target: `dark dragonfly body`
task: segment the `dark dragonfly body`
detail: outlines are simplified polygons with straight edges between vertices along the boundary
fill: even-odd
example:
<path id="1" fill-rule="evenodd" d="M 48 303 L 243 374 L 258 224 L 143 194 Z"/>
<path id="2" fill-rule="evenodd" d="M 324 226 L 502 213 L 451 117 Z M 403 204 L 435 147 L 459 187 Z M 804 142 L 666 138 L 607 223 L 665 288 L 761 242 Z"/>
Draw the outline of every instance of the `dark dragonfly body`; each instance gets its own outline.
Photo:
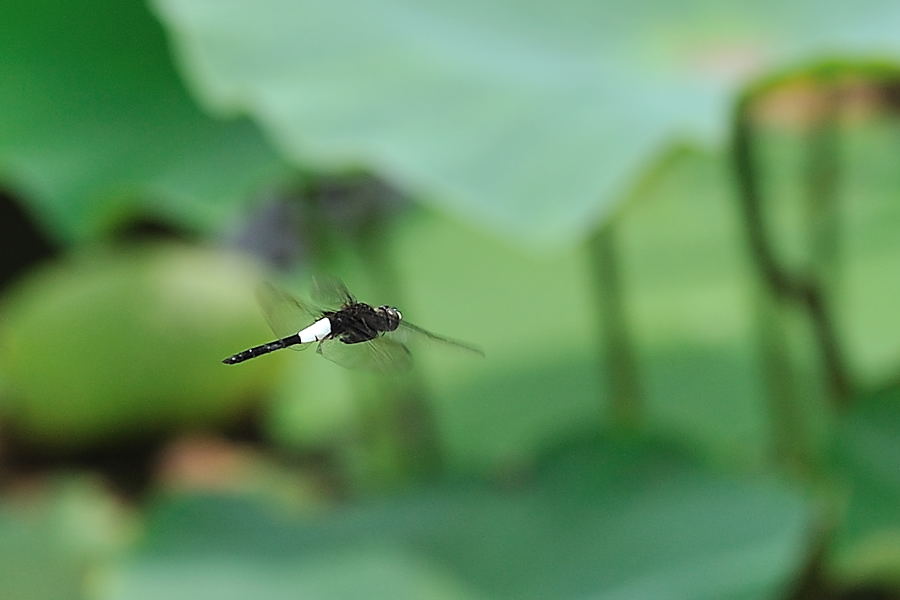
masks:
<path id="1" fill-rule="evenodd" d="M 260 292 L 260 301 L 270 325 L 276 334 L 285 336 L 271 342 L 250 348 L 223 360 L 224 364 L 235 364 L 284 348 L 303 349 L 316 343 L 318 353 L 335 362 L 349 368 L 368 368 L 382 371 L 403 369 L 410 366 L 410 354 L 405 342 L 410 336 L 443 343 L 482 355 L 478 349 L 463 343 L 436 335 L 405 321 L 398 309 L 385 305 L 376 307 L 357 301 L 339 281 L 327 280 L 325 284 L 317 282 L 320 301 L 337 306 L 334 310 L 316 309 L 269 285 Z M 308 322 L 314 318 L 314 322 L 297 331 L 297 323 Z"/>
<path id="2" fill-rule="evenodd" d="M 294 335 L 267 343 L 255 346 L 224 359 L 221 361 L 225 364 L 235 364 L 284 348 L 300 343 L 300 339 L 298 333 Z"/>
<path id="3" fill-rule="evenodd" d="M 346 344 L 353 344 L 371 340 L 383 333 L 396 330 L 400 324 L 402 316 L 396 308 L 385 306 L 374 308 L 368 304 L 356 302 L 345 307 L 338 311 L 330 311 L 323 314 L 331 321 L 332 336 L 336 337 Z"/>

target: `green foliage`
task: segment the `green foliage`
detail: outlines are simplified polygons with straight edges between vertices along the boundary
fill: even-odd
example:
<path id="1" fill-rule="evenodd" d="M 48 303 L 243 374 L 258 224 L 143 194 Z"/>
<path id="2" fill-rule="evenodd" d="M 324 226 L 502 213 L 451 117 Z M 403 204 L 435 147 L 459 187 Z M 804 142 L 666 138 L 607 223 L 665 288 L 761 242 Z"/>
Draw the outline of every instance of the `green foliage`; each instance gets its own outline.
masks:
<path id="1" fill-rule="evenodd" d="M 70 479 L 54 481 L 44 489 L 22 490 L 17 498 L 7 498 L 0 506 L 0 597 L 13 600 L 75 600 L 84 597 L 83 593 L 96 575 L 96 563 L 110 558 L 123 544 L 130 533 L 128 520 L 122 510 L 93 482 Z"/>
<path id="2" fill-rule="evenodd" d="M 571 432 L 595 429 L 601 422 L 600 382 L 591 339 L 595 333 L 583 253 L 571 250 L 538 257 L 524 255 L 472 229 L 434 218 L 411 220 L 391 234 L 393 255 L 406 283 L 404 313 L 411 320 L 440 332 L 451 332 L 462 339 L 474 340 L 484 348 L 486 360 L 425 349 L 421 354 L 423 369 L 430 377 L 431 400 L 451 463 L 463 468 L 490 468 L 529 459 Z M 441 306 L 457 308 L 450 310 L 435 310 Z"/>
<path id="3" fill-rule="evenodd" d="M 299 3 L 271 0 L 256 4 L 187 0 L 155 0 L 154 5 L 173 35 L 195 92 L 211 107 L 249 112 L 292 160 L 327 168 L 362 165 L 385 175 L 433 205 L 492 230 L 535 244 L 561 244 L 588 232 L 610 209 L 648 162 L 676 137 L 720 138 L 738 88 L 749 76 L 827 52 L 898 56 L 897 29 L 900 17 L 896 3 L 874 0 L 850 6 L 839 2 L 790 4 L 775 2 L 717 5 L 642 1 L 614 7 L 591 1 L 568 3 L 562 10 L 556 2 L 399 2 L 395 1 Z"/>
<path id="4" fill-rule="evenodd" d="M 527 461 L 572 432 L 594 429 L 607 419 L 606 369 L 594 340 L 600 331 L 587 278 L 590 266 L 583 248 L 534 256 L 522 254 L 472 229 L 435 218 L 421 218 L 402 223 L 389 233 L 394 258 L 406 284 L 405 313 L 438 331 L 449 331 L 482 344 L 489 358 L 483 362 L 431 352 L 423 356 L 433 392 L 433 403 L 451 460 L 461 467 L 491 468 L 510 462 Z M 689 154 L 673 162 L 652 189 L 616 217 L 624 274 L 624 293 L 638 348 L 638 367 L 644 388 L 647 425 L 688 441 L 722 462 L 758 464 L 767 460 L 771 435 L 756 344 L 751 269 L 741 241 L 738 212 L 732 201 L 724 163 L 719 156 Z"/>
<path id="5" fill-rule="evenodd" d="M 900 124 L 894 120 L 878 119 L 864 127 L 855 127 L 844 132 L 843 156 L 846 165 L 841 188 L 848 201 L 842 207 L 842 226 L 838 243 L 841 255 L 837 268 L 835 288 L 842 338 L 854 368 L 867 387 L 876 386 L 897 374 L 897 360 L 900 355 L 900 320 L 894 299 L 900 296 L 900 279 L 894 276 L 900 263 L 900 238 L 897 234 L 897 225 L 900 221 L 900 210 L 896 190 L 900 189 L 900 173 L 892 159 L 900 149 Z"/>
<path id="6" fill-rule="evenodd" d="M 895 387 L 863 399 L 853 412 L 840 426 L 835 451 L 835 463 L 842 482 L 846 502 L 836 547 L 832 558 L 836 571 L 842 579 L 853 582 L 870 581 L 882 581 L 895 586 L 900 585 L 900 477 L 900 390 Z"/>
<path id="7" fill-rule="evenodd" d="M 264 389 L 277 361 L 262 361 L 245 369 L 227 369 L 218 361 L 253 341 L 268 336 L 251 293 L 260 275 L 246 260 L 210 250 L 166 245 L 85 254 L 47 267 L 22 283 L 3 308 L 0 361 L 7 390 L 2 412 L 24 433 L 46 443 L 68 445 L 192 423 L 218 421 L 234 413 L 254 390 Z"/>
<path id="8" fill-rule="evenodd" d="M 896 361 L 900 353 L 900 320 L 893 300 L 900 295 L 900 279 L 887 275 L 896 271 L 900 252 L 900 237 L 895 234 L 900 218 L 900 204 L 896 200 L 896 191 L 900 185 L 900 173 L 892 157 L 900 150 L 900 124 L 893 118 L 877 117 L 867 121 L 846 123 L 840 127 L 839 164 L 835 177 L 839 204 L 835 217 L 837 223 L 833 263 L 825 283 L 830 293 L 842 343 L 855 374 L 866 387 L 876 386 L 896 372 Z M 761 131 L 761 161 L 768 197 L 766 212 L 778 258 L 792 271 L 807 274 L 816 266 L 809 249 L 811 217 L 803 183 L 810 152 L 809 139 L 806 131 L 769 125 Z"/>
<path id="9" fill-rule="evenodd" d="M 697 468 L 669 446 L 606 440 L 572 448 L 546 463 L 534 476 L 505 488 L 469 482 L 442 485 L 397 498 L 310 519 L 293 519 L 262 504 L 224 497 L 191 497 L 166 501 L 152 514 L 143 548 L 111 582 L 103 600 L 133 600 L 165 596 L 173 600 L 204 597 L 277 599 L 300 596 L 323 598 L 578 598 L 639 599 L 766 598 L 781 588 L 802 555 L 807 515 L 799 497 L 768 481 L 742 482 Z"/>
<path id="10" fill-rule="evenodd" d="M 58 242 L 59 257 L 35 267 L 10 244 L 0 276 L 32 269 L 3 290 L 0 316 L 0 598 L 98 600 L 281 598 L 775 598 L 798 585 L 900 585 L 900 397 L 894 384 L 900 347 L 897 135 L 897 117 L 858 119 L 895 109 L 898 71 L 886 63 L 830 61 L 808 71 L 771 72 L 828 52 L 897 57 L 900 9 L 890 2 L 721 5 L 640 2 L 616 8 L 594 3 L 331 2 L 152 0 L 165 32 L 141 3 L 93 0 L 73 6 L 40 1 L 5 6 L 0 71 L 0 202 L 19 202 Z M 398 381 L 345 371 L 315 354 L 282 352 L 230 368 L 220 358 L 271 338 L 252 296 L 257 283 L 274 275 L 222 243 L 239 233 L 243 249 L 294 236 L 300 258 L 291 283 L 326 265 L 366 301 L 397 304 L 412 322 L 484 347 L 486 358 L 416 347 L 416 373 Z M 726 156 L 667 151 L 674 138 L 718 139 L 740 88 L 739 122 L 753 151 Z M 195 238 L 193 243 L 90 243 L 136 216 L 167 221 Z M 635 418 L 628 432 L 614 430 L 616 361 L 602 359 L 603 340 L 628 341 Z M 121 484 L 108 458 L 135 467 L 128 484 L 147 485 L 137 498 L 93 484 L 95 475 L 59 478 L 54 467 L 86 463 Z M 286 177 L 285 159 L 311 176 L 279 197 L 298 213 L 249 214 L 254 199 Z M 368 179 L 331 181 L 324 171 L 370 171 L 462 222 L 408 206 Z M 168 57 L 166 33 L 194 90 L 212 113 L 252 118 L 277 148 L 270 147 L 249 120 L 211 118 L 190 102 Z M 883 389 L 842 404 L 829 401 L 829 367 L 846 361 L 847 390 Z M 760 274 L 761 250 L 745 242 L 762 229 L 784 274 L 783 288 Z M 827 363 L 809 288 L 834 326 L 839 359 Z M 576 242 L 603 223 L 607 247 L 596 253 Z M 835 92 L 849 119 L 828 119 L 822 91 Z M 754 185 L 760 224 L 734 198 Z M 545 250 L 529 257 L 497 240 L 496 233 Z M 117 504 L 127 505 L 142 528 L 136 544 Z M 118 450 L 151 437 L 161 444 L 134 457 Z M 752 158 L 752 178 L 735 177 L 733 157 Z M 609 333 L 610 313 L 622 331 Z"/>
<path id="11" fill-rule="evenodd" d="M 92 0 L 78 3 L 36 2 L 3 2 L 4 33 L 0 40 L 0 180 L 26 197 L 31 210 L 51 235 L 66 242 L 94 237 L 123 220 L 140 215 L 158 217 L 197 230 L 220 229 L 234 219 L 252 199 L 252 194 L 283 175 L 284 167 L 248 122 L 216 120 L 202 113 L 188 97 L 171 64 L 161 29 L 138 0 Z"/>
<path id="12" fill-rule="evenodd" d="M 455 469 L 488 471 L 528 464 L 562 439 L 597 427 L 604 421 L 603 366 L 597 364 L 591 341 L 596 325 L 583 272 L 588 268 L 582 252 L 559 252 L 539 257 L 525 256 L 471 229 L 430 215 L 402 221 L 386 234 L 406 287 L 405 312 L 439 331 L 451 331 L 484 344 L 489 358 L 483 362 L 428 352 L 421 357 L 430 379 L 431 401 L 451 464 Z M 767 402 L 767 383 L 760 367 L 752 266 L 742 247 L 740 222 L 722 157 L 688 154 L 670 166 L 652 189 L 617 217 L 625 269 L 625 289 L 639 347 L 639 367 L 645 387 L 648 426 L 694 445 L 716 462 L 764 465 L 773 457 L 778 415 Z M 896 239 L 878 232 L 890 228 L 894 206 L 888 198 L 895 173 L 890 169 L 893 154 L 884 123 L 850 130 L 855 168 L 865 165 L 869 176 L 858 176 L 846 237 L 845 267 L 849 273 L 895 262 Z M 894 281 L 870 276 L 841 281 L 835 306 L 842 318 L 871 322 L 872 328 L 853 327 L 855 359 L 872 378 L 897 346 L 895 336 L 883 334 L 897 326 L 896 311 L 886 309 L 884 293 Z M 776 326 L 786 326 L 782 349 L 800 378 L 796 381 L 799 419 L 788 432 L 796 452 L 815 454 L 830 437 L 830 419 L 816 377 L 814 343 L 803 320 L 795 314 Z M 280 413 L 279 427 L 294 444 L 323 439 L 307 432 L 319 421 L 310 406 L 323 405 L 328 416 L 337 411 L 350 421 L 359 417 L 342 412 L 353 394 L 340 370 L 318 363 L 283 391 L 283 406 L 304 407 Z M 881 515 L 870 527 L 869 549 L 841 553 L 848 561 L 867 560 L 866 553 L 875 551 L 881 573 L 895 566 L 888 558 L 897 546 L 885 532 L 898 514 L 895 501 L 870 494 L 866 487 L 851 493 L 865 501 L 854 510 L 853 521 Z M 762 148 L 770 176 L 783 183 L 797 176 L 799 158 L 786 160 L 786 152 L 800 142 L 782 136 L 768 138 Z M 779 225 L 779 242 L 803 233 L 789 213 L 799 191 L 779 192 L 770 214 Z M 350 423 L 340 419 L 335 440 L 344 441 Z M 895 429 L 891 420 L 882 420 L 886 440 Z M 856 285 L 865 285 L 868 295 L 860 294 Z M 366 282 L 358 270 L 350 277 Z"/>

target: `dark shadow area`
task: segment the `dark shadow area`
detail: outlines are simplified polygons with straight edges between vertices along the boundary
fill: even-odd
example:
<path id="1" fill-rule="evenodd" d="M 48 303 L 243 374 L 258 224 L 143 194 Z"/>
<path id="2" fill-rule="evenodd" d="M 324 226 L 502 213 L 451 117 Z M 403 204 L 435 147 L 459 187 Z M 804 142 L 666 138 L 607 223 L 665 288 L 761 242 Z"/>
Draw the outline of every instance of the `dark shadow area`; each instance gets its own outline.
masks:
<path id="1" fill-rule="evenodd" d="M 14 280 L 26 272 L 34 265 L 57 255 L 59 250 L 46 234 L 37 227 L 32 217 L 23 208 L 23 203 L 8 190 L 0 188 L 0 237 L 3 241 L 4 252 L 0 253 L 0 290 L 4 289 Z"/>

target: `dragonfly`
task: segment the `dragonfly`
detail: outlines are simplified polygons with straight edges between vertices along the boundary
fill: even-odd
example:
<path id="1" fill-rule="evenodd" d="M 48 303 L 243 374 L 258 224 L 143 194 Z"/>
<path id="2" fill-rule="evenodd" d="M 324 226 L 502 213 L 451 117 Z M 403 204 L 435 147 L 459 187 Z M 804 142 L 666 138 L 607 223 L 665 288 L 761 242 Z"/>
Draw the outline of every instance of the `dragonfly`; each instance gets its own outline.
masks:
<path id="1" fill-rule="evenodd" d="M 314 345 L 318 354 L 331 361 L 346 368 L 391 372 L 407 370 L 412 367 L 412 357 L 408 344 L 417 341 L 434 343 L 484 357 L 483 351 L 473 345 L 433 333 L 406 320 L 398 308 L 388 305 L 374 306 L 358 301 L 340 280 L 328 278 L 316 278 L 314 282 L 312 294 L 315 304 L 302 301 L 272 284 L 265 284 L 256 292 L 266 320 L 278 339 L 247 349 L 222 360 L 226 364 L 235 364 L 285 348 L 304 350 Z"/>

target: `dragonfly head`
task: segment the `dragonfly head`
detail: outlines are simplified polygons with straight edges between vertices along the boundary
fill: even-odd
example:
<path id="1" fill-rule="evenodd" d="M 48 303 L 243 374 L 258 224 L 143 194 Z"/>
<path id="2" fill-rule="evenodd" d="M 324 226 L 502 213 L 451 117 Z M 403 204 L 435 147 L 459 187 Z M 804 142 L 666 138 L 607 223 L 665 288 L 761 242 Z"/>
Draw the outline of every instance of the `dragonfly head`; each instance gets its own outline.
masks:
<path id="1" fill-rule="evenodd" d="M 383 305 L 377 309 L 384 315 L 387 321 L 387 330 L 390 331 L 396 330 L 402 319 L 402 313 L 395 307 Z"/>

